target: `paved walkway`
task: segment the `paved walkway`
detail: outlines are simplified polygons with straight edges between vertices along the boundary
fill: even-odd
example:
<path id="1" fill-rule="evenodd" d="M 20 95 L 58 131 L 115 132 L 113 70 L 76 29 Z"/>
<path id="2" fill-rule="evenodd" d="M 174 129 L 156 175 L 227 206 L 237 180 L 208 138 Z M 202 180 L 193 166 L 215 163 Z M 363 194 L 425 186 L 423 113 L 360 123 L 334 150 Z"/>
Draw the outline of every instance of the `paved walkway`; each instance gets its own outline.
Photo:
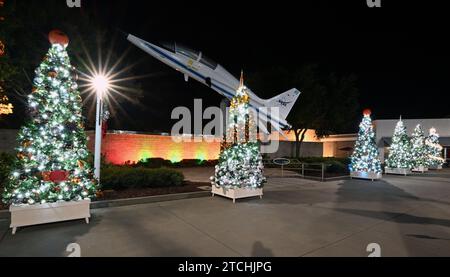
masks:
<path id="1" fill-rule="evenodd" d="M 91 224 L 87 225 L 82 220 L 37 226 L 19 229 L 13 237 L 8 229 L 9 222 L 0 220 L 0 256 L 67 256 L 66 246 L 74 241 L 80 245 L 82 256 L 367 256 L 366 248 L 369 243 L 378 243 L 381 247 L 381 256 L 450 256 L 450 170 L 423 176 L 388 176 L 381 181 L 345 180 L 324 183 L 296 178 L 270 178 L 265 190 L 264 199 L 239 200 L 235 205 L 230 200 L 219 197 L 210 197 L 94 210 Z"/>
<path id="2" fill-rule="evenodd" d="M 182 172 L 185 177 L 185 179 L 190 181 L 197 182 L 210 182 L 210 177 L 214 175 L 214 168 L 210 167 L 211 168 L 205 167 L 194 167 L 192 168 L 180 168 L 175 170 Z M 297 173 L 292 171 L 286 170 L 282 172 L 280 168 L 265 168 L 264 171 L 264 175 L 269 178 L 274 177 L 280 177 L 283 175 L 285 177 L 297 177 L 301 176 Z"/>

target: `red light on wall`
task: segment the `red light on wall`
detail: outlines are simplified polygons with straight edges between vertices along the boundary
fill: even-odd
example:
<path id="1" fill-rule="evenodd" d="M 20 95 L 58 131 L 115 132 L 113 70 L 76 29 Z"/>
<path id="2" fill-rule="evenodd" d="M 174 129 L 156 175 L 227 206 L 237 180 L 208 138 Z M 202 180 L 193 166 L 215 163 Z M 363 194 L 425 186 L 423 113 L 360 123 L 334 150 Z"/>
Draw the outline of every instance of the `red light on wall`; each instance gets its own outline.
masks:
<path id="1" fill-rule="evenodd" d="M 209 142 L 203 141 L 199 142 L 189 141 L 179 142 L 174 142 L 171 136 L 136 134 L 107 134 L 102 143 L 102 154 L 106 157 L 106 161 L 113 164 L 123 164 L 127 162 L 133 163 L 146 158 L 161 158 L 175 162 L 185 159 L 195 159 L 212 160 L 218 158 L 220 151 L 220 142 Z M 88 146 L 91 151 L 93 151 L 94 134 L 89 134 L 90 138 Z"/>

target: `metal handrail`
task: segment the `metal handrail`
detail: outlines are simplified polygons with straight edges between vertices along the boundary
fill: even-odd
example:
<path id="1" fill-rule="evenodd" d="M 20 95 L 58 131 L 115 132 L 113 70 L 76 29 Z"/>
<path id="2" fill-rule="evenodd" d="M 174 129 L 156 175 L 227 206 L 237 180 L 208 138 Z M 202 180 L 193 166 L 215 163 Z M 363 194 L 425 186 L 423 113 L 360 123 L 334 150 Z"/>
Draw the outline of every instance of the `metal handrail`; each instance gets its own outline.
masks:
<path id="1" fill-rule="evenodd" d="M 289 164 L 284 166 L 280 165 L 277 164 L 273 162 L 273 159 L 263 159 L 263 164 L 266 165 L 272 165 L 278 167 L 280 166 L 282 178 L 284 175 L 284 170 L 301 170 L 301 175 L 304 179 L 305 177 L 305 171 L 314 172 L 321 172 L 321 181 L 323 182 L 325 179 L 325 171 L 327 167 L 331 166 L 331 164 L 325 163 L 309 163 L 301 162 L 297 159 L 290 159 L 290 163 Z M 320 166 L 320 170 L 319 168 L 311 168 L 308 166 Z M 292 165 L 297 165 L 300 167 L 292 167 Z"/>

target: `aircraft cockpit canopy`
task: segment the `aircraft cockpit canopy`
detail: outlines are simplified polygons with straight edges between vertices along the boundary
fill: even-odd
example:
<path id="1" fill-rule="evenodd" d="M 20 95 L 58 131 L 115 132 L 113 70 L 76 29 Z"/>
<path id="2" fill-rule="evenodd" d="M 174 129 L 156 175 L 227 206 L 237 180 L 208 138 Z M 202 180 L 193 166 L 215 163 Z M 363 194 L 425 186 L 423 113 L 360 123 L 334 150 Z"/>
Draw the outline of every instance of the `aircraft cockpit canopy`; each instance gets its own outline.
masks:
<path id="1" fill-rule="evenodd" d="M 166 42 L 161 44 L 163 48 L 174 53 L 179 53 L 191 59 L 196 61 L 200 58 L 199 62 L 204 65 L 214 70 L 217 66 L 218 64 L 212 60 L 206 57 L 199 51 L 194 50 L 181 44 L 175 43 L 166 43 Z"/>

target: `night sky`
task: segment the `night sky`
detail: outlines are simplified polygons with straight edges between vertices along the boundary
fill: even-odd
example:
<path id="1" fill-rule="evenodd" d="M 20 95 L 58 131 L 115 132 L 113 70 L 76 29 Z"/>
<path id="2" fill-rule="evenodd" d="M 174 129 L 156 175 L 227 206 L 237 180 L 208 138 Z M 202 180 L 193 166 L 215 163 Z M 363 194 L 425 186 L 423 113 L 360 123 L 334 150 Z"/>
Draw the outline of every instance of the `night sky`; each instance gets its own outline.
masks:
<path id="1" fill-rule="evenodd" d="M 398 1 L 384 0 L 382 8 L 368 9 L 365 0 L 341 1 L 264 1 L 244 1 L 198 1 L 142 1 L 82 0 L 83 10 L 93 11 L 97 20 L 108 26 L 110 30 L 121 30 L 135 35 L 150 42 L 167 41 L 177 41 L 199 50 L 238 77 L 241 68 L 249 74 L 272 67 L 280 66 L 294 68 L 309 63 L 318 63 L 322 70 L 343 74 L 354 73 L 358 78 L 360 108 L 372 108 L 374 119 L 409 118 L 434 118 L 450 116 L 448 95 L 450 90 L 449 21 L 446 7 L 433 5 L 430 1 Z M 180 105 L 192 107 L 194 98 L 203 98 L 205 106 L 219 105 L 221 98 L 217 93 L 194 81 L 184 83 L 183 76 L 128 43 L 125 39 L 116 33 L 114 37 L 117 49 L 121 51 L 131 48 L 127 58 L 128 62 L 140 62 L 131 70 L 134 75 L 152 74 L 152 76 L 138 81 L 144 93 L 139 100 L 139 105 L 125 102 L 120 103 L 125 112 L 112 119 L 111 126 L 116 129 L 147 131 L 168 131 L 174 122 L 169 119 L 173 108 Z M 291 88 L 273 78 L 273 91 L 254 91 L 260 96 L 269 98 Z"/>

